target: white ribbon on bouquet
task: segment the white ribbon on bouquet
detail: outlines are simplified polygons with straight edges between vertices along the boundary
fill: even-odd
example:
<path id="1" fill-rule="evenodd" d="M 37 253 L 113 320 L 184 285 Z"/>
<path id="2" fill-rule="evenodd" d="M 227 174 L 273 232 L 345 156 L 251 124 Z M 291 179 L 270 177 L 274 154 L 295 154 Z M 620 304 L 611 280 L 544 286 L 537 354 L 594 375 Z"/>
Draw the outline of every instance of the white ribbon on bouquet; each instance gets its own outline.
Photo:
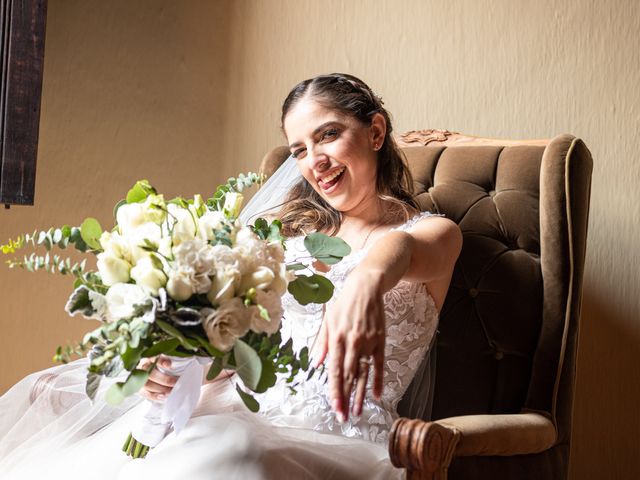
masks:
<path id="1" fill-rule="evenodd" d="M 200 390 L 202 385 L 205 365 L 209 363 L 209 358 L 191 357 L 186 358 L 169 356 L 171 363 L 171 367 L 167 369 L 156 366 L 162 373 L 179 377 L 171 392 L 164 401 L 145 401 L 149 406 L 147 413 L 140 418 L 132 430 L 132 435 L 135 440 L 150 447 L 155 447 L 169 434 L 172 429 L 178 434 L 184 427 L 190 418 L 200 398 Z"/>

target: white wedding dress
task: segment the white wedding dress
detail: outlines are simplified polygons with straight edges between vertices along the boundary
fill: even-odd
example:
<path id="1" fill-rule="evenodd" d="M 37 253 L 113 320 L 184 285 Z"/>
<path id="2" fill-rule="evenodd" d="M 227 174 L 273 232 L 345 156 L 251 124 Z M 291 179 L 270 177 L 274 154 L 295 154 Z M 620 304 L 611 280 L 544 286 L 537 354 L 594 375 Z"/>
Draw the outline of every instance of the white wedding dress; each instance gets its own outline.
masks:
<path id="1" fill-rule="evenodd" d="M 199 403 L 191 419 L 179 434 L 171 433 L 143 459 L 130 459 L 120 449 L 133 424 L 147 408 L 146 402 L 137 397 L 128 399 L 121 407 L 111 407 L 99 399 L 92 405 L 84 393 L 87 360 L 83 359 L 29 375 L 0 398 L 0 476 L 3 480 L 60 479 L 84 478 L 129 480 L 146 478 L 203 480 L 220 479 L 382 479 L 403 478 L 403 471 L 392 466 L 387 453 L 388 432 L 397 415 L 396 407 L 419 368 L 437 328 L 438 312 L 424 285 L 401 281 L 384 296 L 387 329 L 383 395 L 379 402 L 370 397 L 365 399 L 361 416 L 341 424 L 330 407 L 326 377 L 317 374 L 307 381 L 305 372 L 301 372 L 297 393 L 293 396 L 284 380 L 259 397 L 261 411 L 257 415 L 248 411 L 235 392 L 235 377 L 202 386 Z M 311 345 L 321 324 L 322 306 L 301 306 L 288 296 L 284 298 L 283 339 L 292 338 L 296 349 Z M 327 274 L 339 291 L 349 273 L 362 259 L 367 251 L 361 250 L 346 257 Z M 288 244 L 287 255 L 304 254 L 302 239 L 291 239 Z M 397 229 L 405 230 L 429 214 L 420 214 Z M 99 388 L 98 399 L 114 380 L 109 379 Z"/>

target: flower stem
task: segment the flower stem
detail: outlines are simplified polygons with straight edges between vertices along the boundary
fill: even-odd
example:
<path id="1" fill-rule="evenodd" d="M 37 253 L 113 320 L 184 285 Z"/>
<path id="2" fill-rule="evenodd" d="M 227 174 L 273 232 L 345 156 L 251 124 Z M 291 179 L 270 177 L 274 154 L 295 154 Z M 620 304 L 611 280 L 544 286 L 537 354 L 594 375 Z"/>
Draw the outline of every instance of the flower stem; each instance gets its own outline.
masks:
<path id="1" fill-rule="evenodd" d="M 140 458 L 145 458 L 150 448 L 149 446 L 145 445 L 138 441 L 137 441 L 130 432 L 121 450 L 129 456 L 135 459 Z"/>

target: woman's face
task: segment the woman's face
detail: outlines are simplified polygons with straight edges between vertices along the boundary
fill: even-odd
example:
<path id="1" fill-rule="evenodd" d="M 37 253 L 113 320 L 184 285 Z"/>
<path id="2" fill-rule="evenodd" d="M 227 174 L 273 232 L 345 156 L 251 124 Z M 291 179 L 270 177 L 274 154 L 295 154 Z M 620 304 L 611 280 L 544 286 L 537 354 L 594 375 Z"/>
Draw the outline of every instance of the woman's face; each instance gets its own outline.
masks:
<path id="1" fill-rule="evenodd" d="M 382 144 L 386 127 L 383 116 L 374 117 L 371 125 L 364 125 L 356 119 L 325 107 L 309 98 L 303 98 L 287 114 L 284 121 L 284 128 L 292 153 L 303 176 L 318 193 L 335 209 L 348 215 L 358 215 L 372 208 L 377 210 L 376 178 L 377 164 L 377 146 Z"/>

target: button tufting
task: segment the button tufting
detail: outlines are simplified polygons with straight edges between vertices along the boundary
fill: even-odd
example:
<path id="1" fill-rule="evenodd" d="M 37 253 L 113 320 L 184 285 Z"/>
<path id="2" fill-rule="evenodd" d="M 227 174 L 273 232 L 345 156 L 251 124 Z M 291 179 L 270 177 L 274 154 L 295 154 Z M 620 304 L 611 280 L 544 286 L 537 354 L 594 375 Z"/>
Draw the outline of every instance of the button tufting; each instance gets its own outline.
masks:
<path id="1" fill-rule="evenodd" d="M 490 197 L 494 197 L 496 195 L 496 191 L 494 190 L 492 190 L 488 192 L 488 194 Z"/>
<path id="2" fill-rule="evenodd" d="M 504 357 L 504 353 L 500 351 L 496 351 L 494 357 L 495 359 L 499 361 L 503 359 Z"/>
<path id="3" fill-rule="evenodd" d="M 475 298 L 477 297 L 479 293 L 478 289 L 474 288 L 471 288 L 469 291 L 469 296 L 473 298 Z"/>

